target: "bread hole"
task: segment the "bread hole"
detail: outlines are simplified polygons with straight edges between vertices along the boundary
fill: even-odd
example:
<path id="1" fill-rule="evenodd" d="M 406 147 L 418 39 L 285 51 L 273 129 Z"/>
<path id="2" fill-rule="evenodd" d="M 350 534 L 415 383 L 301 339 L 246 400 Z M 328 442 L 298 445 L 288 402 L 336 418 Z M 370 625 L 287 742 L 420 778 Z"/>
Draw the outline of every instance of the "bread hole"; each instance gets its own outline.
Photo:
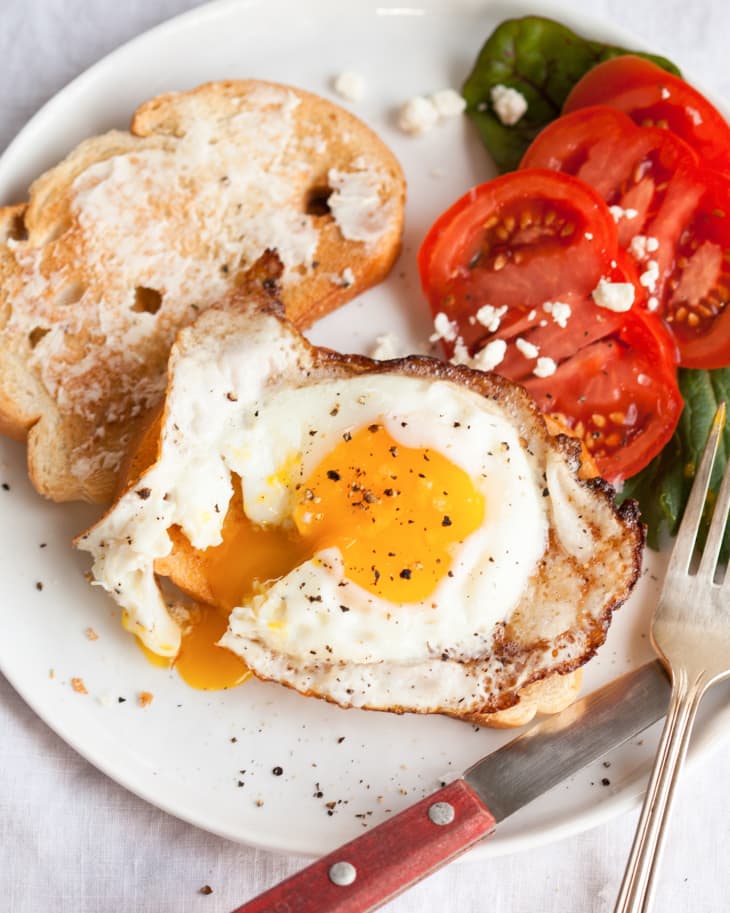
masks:
<path id="1" fill-rule="evenodd" d="M 158 290 L 140 286 L 135 288 L 135 296 L 132 310 L 136 312 L 145 312 L 151 314 L 156 314 L 161 306 L 162 300 L 162 295 Z"/>
<path id="2" fill-rule="evenodd" d="M 329 198 L 332 193 L 332 189 L 326 185 L 312 187 L 308 192 L 305 204 L 305 213 L 312 216 L 324 216 L 330 214 Z"/>
<path id="3" fill-rule="evenodd" d="M 84 285 L 79 282 L 72 282 L 64 287 L 56 298 L 56 304 L 63 306 L 68 306 L 76 303 L 82 298 L 86 290 Z"/>
<path id="4" fill-rule="evenodd" d="M 24 217 L 25 215 L 25 210 L 24 210 L 14 215 L 9 226 L 7 238 L 16 241 L 26 241 L 28 238 L 28 232 Z"/>
<path id="5" fill-rule="evenodd" d="M 37 326 L 31 330 L 28 337 L 31 348 L 34 349 L 44 336 L 49 332 L 49 328 Z"/>

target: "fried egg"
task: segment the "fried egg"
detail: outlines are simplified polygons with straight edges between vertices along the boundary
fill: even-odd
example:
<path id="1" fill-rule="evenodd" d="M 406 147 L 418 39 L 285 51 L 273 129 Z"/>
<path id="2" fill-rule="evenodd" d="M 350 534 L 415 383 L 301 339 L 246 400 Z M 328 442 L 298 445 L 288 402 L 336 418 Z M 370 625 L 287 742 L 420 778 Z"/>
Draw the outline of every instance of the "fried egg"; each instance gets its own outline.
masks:
<path id="1" fill-rule="evenodd" d="M 494 376 L 417 357 L 382 363 L 312 347 L 275 312 L 241 292 L 236 306 L 209 310 L 179 336 L 170 358 L 168 391 L 157 435 L 157 457 L 130 485 L 103 518 L 77 541 L 94 558 L 93 578 L 123 606 L 125 623 L 155 655 L 175 657 L 181 648 L 181 627 L 157 584 L 156 573 L 166 573 L 182 587 L 230 613 L 220 644 L 244 660 L 254 674 L 346 706 L 465 714 L 492 712 L 515 703 L 519 689 L 545 676 L 579 667 L 603 640 L 611 611 L 626 598 L 638 574 L 643 534 L 632 505 L 616 511 L 607 488 L 577 480 L 576 452 L 565 438 L 551 439 L 537 410 L 521 388 Z"/>

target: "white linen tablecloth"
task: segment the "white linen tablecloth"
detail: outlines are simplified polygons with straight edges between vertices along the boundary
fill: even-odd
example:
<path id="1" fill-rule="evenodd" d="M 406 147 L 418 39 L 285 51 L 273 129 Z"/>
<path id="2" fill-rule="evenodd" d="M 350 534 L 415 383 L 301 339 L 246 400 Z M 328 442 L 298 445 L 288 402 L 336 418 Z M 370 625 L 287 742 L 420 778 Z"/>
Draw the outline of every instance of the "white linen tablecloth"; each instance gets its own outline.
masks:
<path id="1" fill-rule="evenodd" d="M 0 913 L 224 913 L 301 867 L 303 861 L 244 847 L 210 835 L 157 810 L 99 773 L 41 722 L 0 675 Z M 601 913 L 612 910 L 638 815 L 635 811 L 581 835 L 519 855 L 452 865 L 384 908 L 391 913 L 488 913 Z M 42 103 L 101 56 L 157 22 L 197 5 L 193 0 L 3 0 L 0 4 L 0 150 L 4 147 Z M 654 909 L 666 913 L 722 913 L 730 908 L 730 773 L 726 745 L 686 774 L 680 785 Z M 593 0 L 582 5 L 634 31 L 658 51 L 667 54 L 704 85 L 730 99 L 730 69 L 727 65 L 730 5 L 720 0 Z"/>

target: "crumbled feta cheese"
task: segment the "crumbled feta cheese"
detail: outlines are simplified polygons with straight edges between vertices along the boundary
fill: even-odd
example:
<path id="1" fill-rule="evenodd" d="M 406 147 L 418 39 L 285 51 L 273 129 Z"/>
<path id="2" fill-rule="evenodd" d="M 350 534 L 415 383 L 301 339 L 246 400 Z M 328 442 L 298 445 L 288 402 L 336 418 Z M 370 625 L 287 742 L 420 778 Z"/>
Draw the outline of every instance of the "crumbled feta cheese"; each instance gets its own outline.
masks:
<path id="1" fill-rule="evenodd" d="M 337 76 L 334 82 L 334 90 L 344 99 L 351 102 L 356 102 L 361 100 L 365 93 L 366 85 L 365 80 L 361 75 L 351 71 L 344 71 Z"/>
<path id="2" fill-rule="evenodd" d="M 584 238 L 587 240 L 593 240 L 594 235 L 591 232 L 587 231 L 584 234 Z"/>
<path id="3" fill-rule="evenodd" d="M 429 96 L 430 100 L 441 118 L 449 118 L 461 115 L 466 110 L 466 101 L 458 92 L 450 88 L 437 91 Z"/>
<path id="4" fill-rule="evenodd" d="M 652 312 L 654 312 L 659 309 L 659 302 L 658 297 L 652 296 L 647 300 L 647 309 Z"/>
<path id="5" fill-rule="evenodd" d="M 572 312 L 570 305 L 566 303 L 558 301 L 547 301 L 542 305 L 544 312 L 551 314 L 554 321 L 559 326 L 564 329 Z"/>
<path id="6" fill-rule="evenodd" d="M 370 353 L 370 357 L 377 360 L 387 360 L 401 357 L 405 354 L 403 346 L 400 339 L 391 333 L 386 333 L 377 337 Z"/>
<path id="7" fill-rule="evenodd" d="M 456 321 L 450 321 L 444 312 L 439 312 L 434 319 L 434 332 L 429 338 L 429 342 L 433 343 L 442 340 L 451 342 L 457 339 L 457 335 L 458 327 Z"/>
<path id="8" fill-rule="evenodd" d="M 431 100 L 421 96 L 416 96 L 408 101 L 401 107 L 398 118 L 398 126 L 405 132 L 416 135 L 421 134 L 429 130 L 437 123 L 439 116 L 437 109 Z"/>
<path id="9" fill-rule="evenodd" d="M 346 267 L 343 271 L 341 275 L 341 283 L 343 287 L 348 288 L 355 283 L 355 275 L 350 267 Z"/>
<path id="10" fill-rule="evenodd" d="M 456 365 L 471 365 L 472 361 L 468 349 L 464 343 L 463 339 L 459 336 L 455 342 L 453 354 L 450 360 L 450 363 Z"/>
<path id="11" fill-rule="evenodd" d="M 647 263 L 647 269 L 639 277 L 640 284 L 651 292 L 656 291 L 656 286 L 659 276 L 659 268 L 657 260 L 649 260 Z"/>
<path id="12" fill-rule="evenodd" d="M 625 312 L 631 309 L 634 301 L 634 287 L 632 283 L 613 283 L 605 278 L 601 278 L 596 288 L 592 293 L 593 300 L 600 307 L 616 312 Z"/>
<path id="13" fill-rule="evenodd" d="M 539 352 L 539 348 L 525 339 L 518 337 L 515 341 L 516 348 L 527 358 L 532 359 L 537 358 Z"/>
<path id="14" fill-rule="evenodd" d="M 539 378 L 545 378 L 554 374 L 557 367 L 556 362 L 550 357 L 541 356 L 537 360 L 536 366 L 533 371 L 533 374 Z"/>
<path id="15" fill-rule="evenodd" d="M 517 90 L 499 84 L 492 87 L 490 91 L 490 97 L 494 111 L 499 119 L 504 125 L 511 126 L 517 123 L 527 111 L 528 103 L 524 96 Z"/>
<path id="16" fill-rule="evenodd" d="M 502 316 L 507 312 L 508 309 L 506 305 L 498 308 L 488 304 L 481 307 L 476 314 L 476 320 L 491 332 L 496 332 L 499 328 Z"/>
<path id="17" fill-rule="evenodd" d="M 528 315 L 528 321 L 532 322 L 535 318 L 537 315 L 537 311 L 533 309 Z"/>
<path id="18" fill-rule="evenodd" d="M 665 100 L 669 98 L 670 97 L 670 93 L 668 89 L 662 86 L 661 91 L 661 98 Z"/>
<path id="19" fill-rule="evenodd" d="M 636 218 L 638 215 L 638 210 L 631 208 L 627 208 L 625 209 L 618 205 L 609 206 L 609 210 L 615 222 L 619 222 L 623 218 L 630 220 Z"/>
<path id="20" fill-rule="evenodd" d="M 638 234 L 633 237 L 629 245 L 629 251 L 636 260 L 644 260 L 649 252 L 655 252 L 659 246 L 658 238 Z"/>
<path id="21" fill-rule="evenodd" d="M 473 362 L 473 366 L 484 371 L 491 371 L 502 362 L 506 354 L 507 344 L 503 339 L 496 339 L 491 341 L 474 356 Z"/>
<path id="22" fill-rule="evenodd" d="M 643 386 L 647 386 L 651 383 L 650 377 L 642 373 L 637 375 L 637 383 Z"/>

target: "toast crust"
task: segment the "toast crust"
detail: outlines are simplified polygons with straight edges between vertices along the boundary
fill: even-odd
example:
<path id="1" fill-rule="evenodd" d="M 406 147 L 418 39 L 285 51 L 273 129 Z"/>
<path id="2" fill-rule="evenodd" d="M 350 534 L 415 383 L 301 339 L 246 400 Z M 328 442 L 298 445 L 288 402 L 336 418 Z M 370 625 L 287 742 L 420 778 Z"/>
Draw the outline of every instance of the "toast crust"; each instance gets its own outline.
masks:
<path id="1" fill-rule="evenodd" d="M 0 209 L 0 432 L 28 442 L 30 479 L 42 494 L 54 500 L 108 501 L 116 487 L 120 459 L 146 413 L 162 399 L 168 352 L 178 329 L 242 282 L 247 270 L 268 249 L 276 249 L 284 265 L 280 295 L 288 317 L 301 329 L 384 278 L 399 253 L 406 183 L 396 159 L 377 136 L 349 112 L 310 93 L 273 83 L 245 80 L 210 83 L 188 92 L 163 95 L 142 104 L 133 117 L 130 132 L 116 130 L 87 140 L 31 185 L 29 203 Z"/>

